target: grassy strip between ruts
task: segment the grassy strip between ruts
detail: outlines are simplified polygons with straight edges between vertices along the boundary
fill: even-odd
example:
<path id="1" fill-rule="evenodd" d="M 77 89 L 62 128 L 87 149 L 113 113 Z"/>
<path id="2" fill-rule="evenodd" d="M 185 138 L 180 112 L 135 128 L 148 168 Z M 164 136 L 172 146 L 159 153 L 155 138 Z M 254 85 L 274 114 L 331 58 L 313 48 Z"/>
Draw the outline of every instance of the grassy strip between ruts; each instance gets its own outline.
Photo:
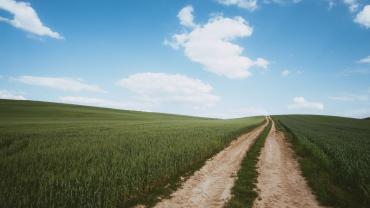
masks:
<path id="1" fill-rule="evenodd" d="M 237 179 L 232 190 L 232 197 L 225 206 L 229 208 L 248 207 L 252 207 L 254 201 L 258 195 L 256 191 L 256 186 L 258 173 L 257 170 L 257 165 L 261 151 L 264 145 L 266 139 L 270 131 L 272 124 L 271 120 L 269 123 L 255 141 L 254 143 L 246 154 L 242 162 L 241 167 L 238 172 Z"/>
<path id="2" fill-rule="evenodd" d="M 283 123 L 277 119 L 275 120 L 276 128 L 280 131 L 282 131 L 287 139 L 292 145 L 292 147 L 297 157 L 303 175 L 316 196 L 320 204 L 325 206 L 345 208 L 350 207 L 366 207 L 364 200 L 360 197 L 360 193 L 352 193 L 348 188 L 341 185 L 335 180 L 335 174 L 332 168 L 326 166 L 312 150 L 298 139 L 296 135 Z"/>

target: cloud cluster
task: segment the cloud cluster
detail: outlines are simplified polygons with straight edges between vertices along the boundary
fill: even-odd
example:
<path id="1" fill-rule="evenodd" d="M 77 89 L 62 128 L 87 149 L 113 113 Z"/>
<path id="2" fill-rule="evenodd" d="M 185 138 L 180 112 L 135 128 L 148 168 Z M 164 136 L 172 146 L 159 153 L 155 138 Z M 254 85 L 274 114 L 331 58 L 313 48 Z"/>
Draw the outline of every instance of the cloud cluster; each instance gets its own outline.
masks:
<path id="1" fill-rule="evenodd" d="M 355 22 L 365 27 L 366 28 L 370 28 L 370 5 L 366 5 L 357 15 L 355 19 Z"/>
<path id="2" fill-rule="evenodd" d="M 118 84 L 123 87 L 128 89 L 135 94 L 138 99 L 145 102 L 160 103 L 176 103 L 189 104 L 195 106 L 213 106 L 220 98 L 212 94 L 212 88 L 210 85 L 203 82 L 201 80 L 190 78 L 186 76 L 177 74 L 155 73 L 137 73 L 139 74 L 134 74 L 126 78 L 119 80 Z"/>
<path id="3" fill-rule="evenodd" d="M 269 62 L 263 58 L 259 58 L 255 61 L 254 61 L 247 57 L 242 55 L 244 49 L 240 46 L 232 42 L 233 41 L 238 38 L 247 37 L 252 35 L 253 29 L 242 17 L 226 18 L 221 15 L 217 15 L 209 19 L 207 23 L 203 25 L 194 24 L 192 12 L 193 10 L 191 6 L 187 6 L 181 10 L 178 16 L 181 24 L 186 26 L 192 31 L 173 35 L 171 41 L 165 40 L 165 44 L 169 45 L 175 49 L 183 48 L 185 54 L 191 61 L 202 64 L 206 70 L 232 79 L 249 77 L 252 73 L 248 70 L 253 67 L 267 68 Z"/>
<path id="4" fill-rule="evenodd" d="M 22 83 L 36 86 L 40 86 L 52 88 L 65 91 L 79 92 L 83 91 L 90 92 L 106 92 L 98 86 L 96 85 L 87 84 L 80 80 L 70 78 L 58 77 L 48 77 L 28 76 L 22 76 L 14 78 L 11 79 Z"/>
<path id="5" fill-rule="evenodd" d="M 293 103 L 289 105 L 288 106 L 289 109 L 306 109 L 319 110 L 323 110 L 324 108 L 324 104 L 320 102 L 312 102 L 307 100 L 303 97 L 294 97 L 293 99 Z"/>
<path id="6" fill-rule="evenodd" d="M 180 22 L 180 24 L 186 27 L 196 27 L 196 24 L 194 22 L 194 18 L 192 12 L 193 14 L 193 7 L 189 5 L 180 10 L 177 17 L 179 18 Z"/>
<path id="7" fill-rule="evenodd" d="M 63 37 L 58 33 L 43 25 L 35 10 L 31 6 L 29 3 L 23 2 L 18 2 L 14 0 L 0 0 L 0 9 L 7 11 L 13 15 L 12 19 L 5 18 L 0 16 L 0 21 L 8 23 L 13 26 L 39 36 L 46 36 L 58 39 L 63 39 Z"/>
<path id="8" fill-rule="evenodd" d="M 16 93 L 6 90 L 0 90 L 0 99 L 5 99 L 20 100 L 26 100 L 26 98 L 25 97 L 21 95 L 17 95 Z"/>

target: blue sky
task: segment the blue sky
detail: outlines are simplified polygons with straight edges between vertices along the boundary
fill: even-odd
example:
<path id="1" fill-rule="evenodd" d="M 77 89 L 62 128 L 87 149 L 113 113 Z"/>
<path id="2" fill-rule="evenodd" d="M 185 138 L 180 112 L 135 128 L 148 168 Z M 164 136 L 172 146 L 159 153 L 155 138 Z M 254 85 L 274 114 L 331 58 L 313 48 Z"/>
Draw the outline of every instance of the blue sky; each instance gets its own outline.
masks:
<path id="1" fill-rule="evenodd" d="M 0 0 L 0 98 L 37 100 L 129 109 L 227 118 L 263 114 L 288 114 L 293 113 L 324 114 L 357 117 L 370 116 L 370 1 L 364 0 L 209 0 L 180 1 L 158 0 L 154 1 L 126 0 L 93 1 L 89 0 L 42 1 L 32 0 Z"/>

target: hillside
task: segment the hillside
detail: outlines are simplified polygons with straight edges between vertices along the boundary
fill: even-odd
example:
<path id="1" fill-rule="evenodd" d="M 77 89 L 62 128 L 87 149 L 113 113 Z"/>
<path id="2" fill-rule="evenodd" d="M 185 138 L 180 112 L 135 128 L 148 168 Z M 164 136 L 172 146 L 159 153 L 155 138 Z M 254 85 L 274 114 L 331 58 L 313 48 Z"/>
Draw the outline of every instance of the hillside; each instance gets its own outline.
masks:
<path id="1" fill-rule="evenodd" d="M 30 207 L 79 207 L 83 206 L 104 207 L 127 206 L 138 202 L 145 203 L 151 203 L 155 200 L 157 195 L 166 192 L 166 184 L 175 184 L 181 176 L 198 168 L 210 157 L 221 150 L 240 134 L 249 131 L 265 119 L 260 117 L 226 120 L 200 118 L 165 114 L 118 110 L 41 102 L 4 100 L 0 100 L 0 171 L 0 188 L 0 207 L 19 207 L 23 205 Z"/>

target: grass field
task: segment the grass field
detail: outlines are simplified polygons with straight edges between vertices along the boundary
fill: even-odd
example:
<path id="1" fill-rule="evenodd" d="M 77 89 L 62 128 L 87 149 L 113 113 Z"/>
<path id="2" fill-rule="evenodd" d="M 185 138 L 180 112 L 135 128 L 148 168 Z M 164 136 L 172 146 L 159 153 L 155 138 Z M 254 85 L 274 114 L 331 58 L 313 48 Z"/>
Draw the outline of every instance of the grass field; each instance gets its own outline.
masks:
<path id="1" fill-rule="evenodd" d="M 318 197 L 319 201 L 325 205 L 337 207 L 370 207 L 370 121 L 366 120 L 324 116 L 311 116 L 294 115 L 290 116 L 273 116 L 273 119 L 279 121 L 280 129 L 284 130 L 289 138 L 295 151 L 299 155 L 299 160 L 303 174 L 307 179 L 309 184 Z"/>
<path id="2" fill-rule="evenodd" d="M 205 160 L 225 147 L 229 142 L 242 133 L 246 132 L 263 122 L 264 118 L 260 117 L 224 120 L 189 117 L 164 114 L 127 111 L 28 101 L 22 101 L 0 100 L 0 207 L 112 207 L 133 205 L 138 202 L 145 203 L 152 203 L 158 194 L 166 192 L 164 188 L 170 183 L 174 184 L 180 176 L 201 166 Z"/>

